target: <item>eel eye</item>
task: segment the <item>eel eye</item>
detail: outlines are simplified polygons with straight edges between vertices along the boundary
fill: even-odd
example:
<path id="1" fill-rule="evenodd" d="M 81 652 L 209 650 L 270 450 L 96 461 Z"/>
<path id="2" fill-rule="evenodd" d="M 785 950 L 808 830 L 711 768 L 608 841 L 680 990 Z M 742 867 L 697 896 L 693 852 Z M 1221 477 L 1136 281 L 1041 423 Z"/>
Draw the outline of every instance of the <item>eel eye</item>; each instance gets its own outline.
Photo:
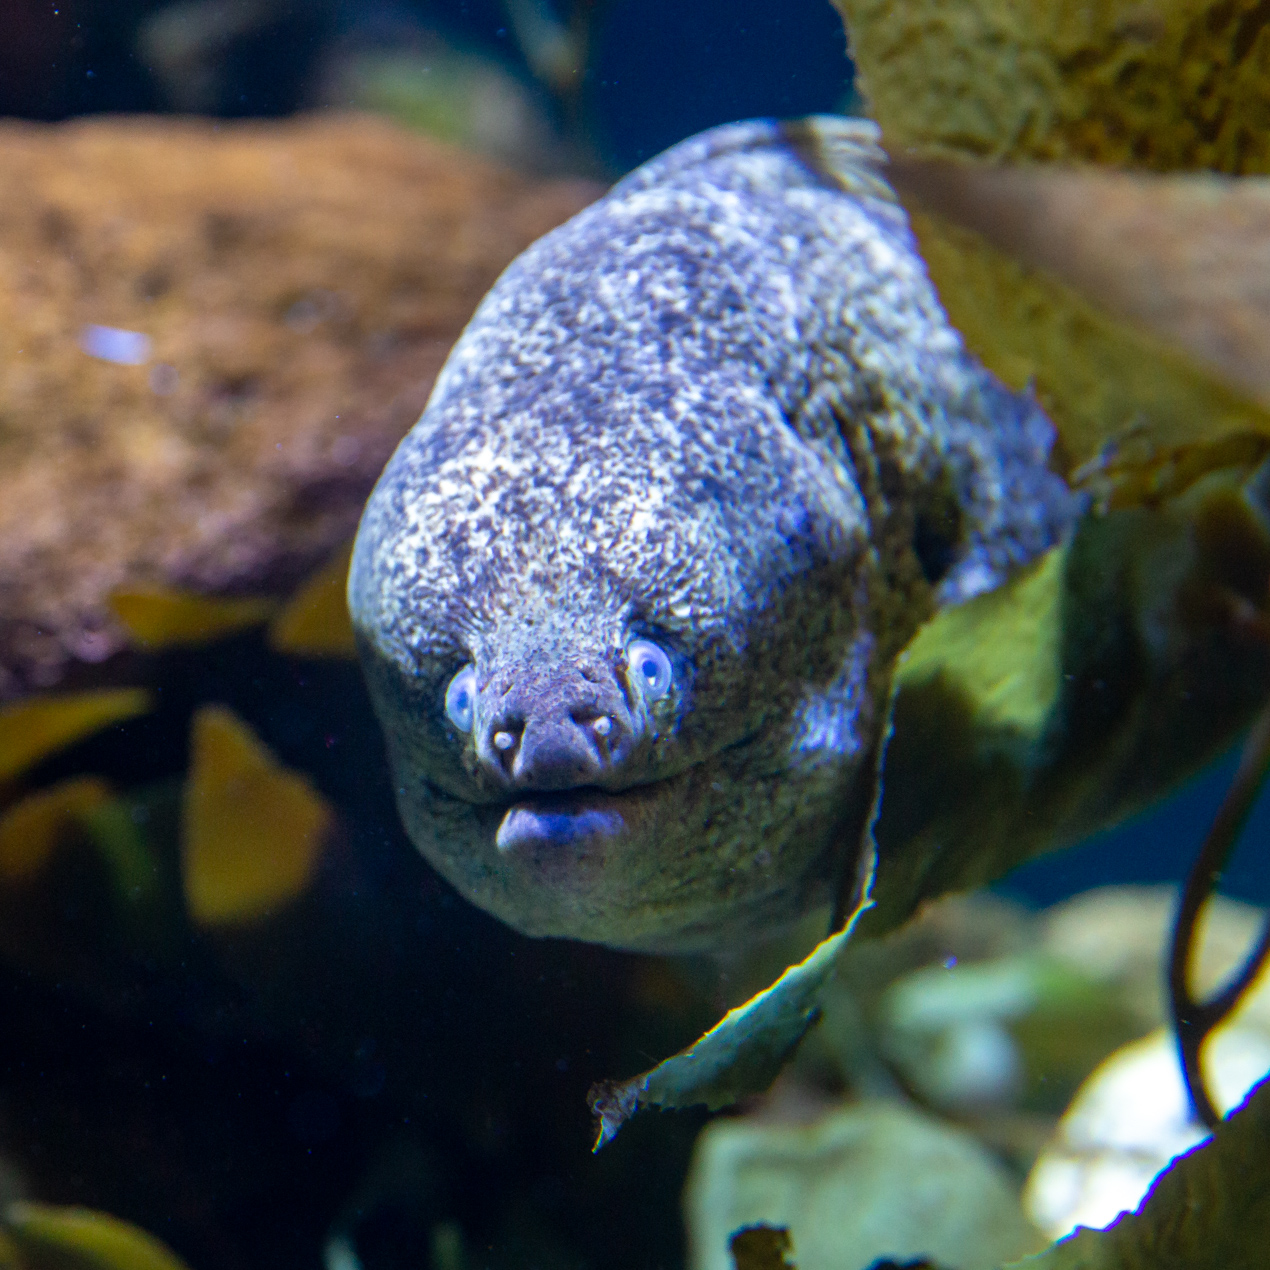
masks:
<path id="1" fill-rule="evenodd" d="M 473 729 L 476 691 L 476 679 L 474 666 L 469 664 L 456 673 L 447 686 L 445 697 L 445 713 L 450 722 L 461 732 L 468 733 Z"/>
<path id="2" fill-rule="evenodd" d="M 664 650 L 650 641 L 640 639 L 632 641 L 627 648 L 628 663 L 647 700 L 657 701 L 669 692 L 672 682 L 672 667 L 670 659 Z"/>

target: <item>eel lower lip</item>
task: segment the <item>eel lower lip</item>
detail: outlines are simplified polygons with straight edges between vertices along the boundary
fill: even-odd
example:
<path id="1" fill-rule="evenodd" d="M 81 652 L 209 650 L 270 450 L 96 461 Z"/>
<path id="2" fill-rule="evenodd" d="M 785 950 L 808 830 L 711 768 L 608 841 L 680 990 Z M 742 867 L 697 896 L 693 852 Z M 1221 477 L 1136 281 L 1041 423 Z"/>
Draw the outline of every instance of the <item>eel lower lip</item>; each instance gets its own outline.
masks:
<path id="1" fill-rule="evenodd" d="M 535 795 L 513 804 L 506 812 L 499 826 L 495 841 L 498 849 L 505 852 L 519 849 L 564 846 L 595 838 L 616 837 L 626 829 L 626 823 L 613 795 L 591 790 Z"/>

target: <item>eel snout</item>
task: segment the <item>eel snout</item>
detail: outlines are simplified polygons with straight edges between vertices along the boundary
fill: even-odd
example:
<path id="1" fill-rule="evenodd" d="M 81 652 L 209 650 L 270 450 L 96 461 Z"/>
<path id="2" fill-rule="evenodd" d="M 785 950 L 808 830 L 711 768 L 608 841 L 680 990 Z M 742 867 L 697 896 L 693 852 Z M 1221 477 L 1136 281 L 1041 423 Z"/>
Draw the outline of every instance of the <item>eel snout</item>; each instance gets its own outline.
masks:
<path id="1" fill-rule="evenodd" d="M 619 780 L 621 771 L 636 743 L 640 729 L 615 671 L 603 665 L 571 662 L 504 673 L 485 685 L 476 745 L 478 762 L 489 779 L 512 790 L 555 792 L 586 786 L 607 786 Z"/>
<path id="2" fill-rule="evenodd" d="M 615 672 L 601 665 L 569 662 L 503 674 L 483 687 L 483 717 L 476 735 L 477 760 L 487 775 L 504 786 L 512 800 L 497 832 L 496 844 L 503 852 L 531 852 L 563 846 L 585 847 L 587 842 L 622 834 L 626 828 L 619 801 L 606 787 L 621 784 L 621 773 L 638 740 L 641 729 Z"/>

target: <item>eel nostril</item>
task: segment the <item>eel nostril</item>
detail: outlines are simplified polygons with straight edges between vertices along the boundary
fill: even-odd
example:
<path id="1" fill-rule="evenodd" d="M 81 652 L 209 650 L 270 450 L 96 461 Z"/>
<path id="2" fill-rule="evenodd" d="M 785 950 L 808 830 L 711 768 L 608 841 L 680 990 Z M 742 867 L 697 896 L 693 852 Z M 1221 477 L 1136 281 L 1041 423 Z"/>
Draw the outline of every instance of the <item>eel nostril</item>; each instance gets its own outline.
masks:
<path id="1" fill-rule="evenodd" d="M 493 726 L 488 734 L 488 744 L 492 752 L 490 756 L 496 767 L 501 768 L 504 775 L 510 775 L 514 768 L 522 747 L 525 725 L 524 721 L 515 717 L 503 719 Z"/>

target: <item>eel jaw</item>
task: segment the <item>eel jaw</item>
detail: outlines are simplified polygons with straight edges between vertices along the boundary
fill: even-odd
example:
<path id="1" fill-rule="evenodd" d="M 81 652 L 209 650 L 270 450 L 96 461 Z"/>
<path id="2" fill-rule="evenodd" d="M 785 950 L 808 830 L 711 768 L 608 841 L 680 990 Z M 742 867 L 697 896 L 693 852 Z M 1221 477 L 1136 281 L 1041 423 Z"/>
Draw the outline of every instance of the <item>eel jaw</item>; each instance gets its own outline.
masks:
<path id="1" fill-rule="evenodd" d="M 495 842 L 500 853 L 516 853 L 569 846 L 579 846 L 598 838 L 617 838 L 624 834 L 628 827 L 622 811 L 622 797 L 599 789 L 586 787 L 562 792 L 534 794 L 517 800 L 508 808 L 498 828 Z"/>

